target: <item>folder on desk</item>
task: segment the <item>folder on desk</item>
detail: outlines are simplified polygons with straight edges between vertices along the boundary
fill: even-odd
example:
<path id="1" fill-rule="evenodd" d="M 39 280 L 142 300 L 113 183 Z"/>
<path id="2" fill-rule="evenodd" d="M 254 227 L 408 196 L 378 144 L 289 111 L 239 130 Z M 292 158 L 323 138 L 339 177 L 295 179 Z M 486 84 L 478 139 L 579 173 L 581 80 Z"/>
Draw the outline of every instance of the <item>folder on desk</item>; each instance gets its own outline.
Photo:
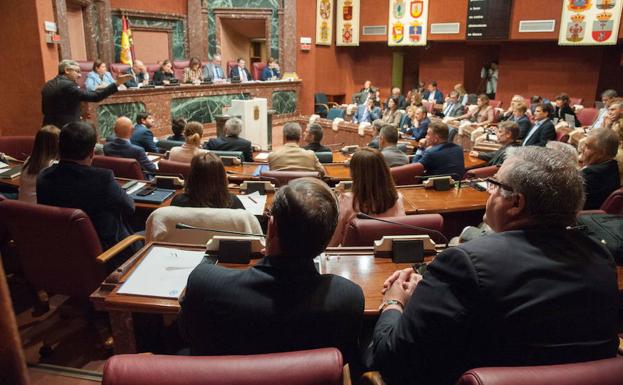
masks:
<path id="1" fill-rule="evenodd" d="M 270 170 L 269 165 L 261 165 L 257 167 L 253 173 L 253 176 L 257 177 L 261 176 L 261 173 L 265 171 L 269 171 Z"/>
<path id="2" fill-rule="evenodd" d="M 16 178 L 16 177 L 21 175 L 22 167 L 22 165 L 19 165 L 3 171 L 0 174 L 0 178 L 3 179 L 11 179 Z"/>
<path id="3" fill-rule="evenodd" d="M 140 190 L 129 195 L 135 202 L 140 203 L 148 203 L 159 204 L 163 202 L 174 194 L 175 190 L 156 188 L 151 194 L 143 196 L 138 195 L 140 192 Z"/>

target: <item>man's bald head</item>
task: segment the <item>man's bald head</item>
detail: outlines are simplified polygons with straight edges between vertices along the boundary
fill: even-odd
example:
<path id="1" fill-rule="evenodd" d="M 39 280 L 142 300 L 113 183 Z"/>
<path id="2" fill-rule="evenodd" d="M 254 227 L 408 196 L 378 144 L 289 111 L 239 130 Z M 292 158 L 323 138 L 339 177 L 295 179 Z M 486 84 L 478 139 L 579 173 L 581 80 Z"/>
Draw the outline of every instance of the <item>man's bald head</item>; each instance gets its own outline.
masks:
<path id="1" fill-rule="evenodd" d="M 117 137 L 125 139 L 129 139 L 131 136 L 133 127 L 132 122 L 129 118 L 123 116 L 116 119 L 114 130 Z"/>

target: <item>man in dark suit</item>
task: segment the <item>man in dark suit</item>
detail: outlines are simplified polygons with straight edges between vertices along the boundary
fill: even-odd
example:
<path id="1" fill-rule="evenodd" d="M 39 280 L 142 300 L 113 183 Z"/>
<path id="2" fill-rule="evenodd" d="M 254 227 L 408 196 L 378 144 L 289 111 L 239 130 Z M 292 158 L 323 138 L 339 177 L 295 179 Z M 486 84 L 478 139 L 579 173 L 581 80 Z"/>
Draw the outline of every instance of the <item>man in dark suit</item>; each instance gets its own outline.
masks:
<path id="1" fill-rule="evenodd" d="M 412 163 L 421 163 L 426 171 L 427 175 L 449 175 L 458 180 L 462 179 L 465 172 L 463 152 L 462 148 L 456 144 L 448 142 L 449 129 L 445 123 L 436 121 L 429 124 L 424 144 L 426 149 L 419 148 L 412 160 Z"/>
<path id="2" fill-rule="evenodd" d="M 582 153 L 582 159 L 584 166 L 582 169 L 582 174 L 584 178 L 585 184 L 586 199 L 584 207 L 585 210 L 598 210 L 610 194 L 620 187 L 620 175 L 617 161 L 614 159 L 617 153 L 619 145 L 619 139 L 617 134 L 614 130 L 606 128 L 601 128 L 592 130 L 586 140 Z"/>
<path id="3" fill-rule="evenodd" d="M 37 179 L 37 199 L 39 204 L 80 209 L 88 215 L 99 237 L 103 249 L 106 250 L 133 233 L 125 221 L 134 213 L 135 207 L 133 201 L 125 191 L 117 183 L 111 170 L 91 167 L 97 135 L 96 131 L 91 124 L 84 122 L 75 122 L 66 125 L 61 130 L 59 141 L 60 162 L 42 171 Z"/>
<path id="4" fill-rule="evenodd" d="M 556 139 L 556 131 L 553 123 L 549 118 L 551 109 L 548 105 L 540 104 L 535 107 L 534 115 L 535 123 L 527 134 L 522 143 L 523 146 L 537 146 L 544 147 L 547 143 L 547 141 Z"/>
<path id="5" fill-rule="evenodd" d="M 154 137 L 152 132 L 150 129 L 154 123 L 154 119 L 152 115 L 147 112 L 139 112 L 137 115 L 136 122 L 130 139 L 132 144 L 142 147 L 146 152 L 158 153 L 158 149 L 154 141 Z"/>
<path id="6" fill-rule="evenodd" d="M 330 148 L 322 145 L 321 143 L 323 136 L 323 127 L 316 123 L 311 123 L 306 129 L 304 133 L 304 141 L 308 143 L 303 149 L 310 150 L 316 152 L 332 152 Z"/>
<path id="7" fill-rule="evenodd" d="M 224 136 L 210 139 L 205 143 L 203 147 L 208 150 L 219 151 L 242 151 L 244 155 L 244 162 L 253 162 L 253 151 L 251 142 L 239 136 L 242 130 L 243 121 L 237 118 L 231 118 L 226 121 L 224 129 Z"/>
<path id="8" fill-rule="evenodd" d="M 532 127 L 532 123 L 526 113 L 528 108 L 526 104 L 522 103 L 516 105 L 511 116 L 510 116 L 508 120 L 517 123 L 519 130 L 519 135 L 518 139 L 524 139 L 530 131 Z"/>
<path id="9" fill-rule="evenodd" d="M 211 63 L 206 64 L 203 69 L 203 76 L 204 80 L 212 82 L 216 80 L 221 80 L 225 79 L 225 74 L 221 66 L 221 54 L 215 54 Z"/>
<path id="10" fill-rule="evenodd" d="M 242 82 L 250 81 L 254 80 L 250 72 L 246 67 L 246 63 L 244 59 L 238 57 L 237 61 L 237 65 L 232 68 L 230 72 L 230 78 L 235 79 L 233 78 L 238 78 Z"/>
<path id="11" fill-rule="evenodd" d="M 119 117 L 116 121 L 114 129 L 115 133 L 115 139 L 112 141 L 105 144 L 103 148 L 104 154 L 107 156 L 111 156 L 134 159 L 138 161 L 144 171 L 156 171 L 157 169 L 154 163 L 150 161 L 142 147 L 132 144 L 130 140 L 132 129 L 132 121 L 126 117 Z"/>
<path id="12" fill-rule="evenodd" d="M 133 66 L 124 72 L 124 74 L 128 74 L 132 76 L 132 78 L 124 84 L 128 88 L 134 88 L 145 85 L 148 85 L 149 81 L 149 75 L 145 66 L 142 61 L 138 60 L 133 60 Z"/>
<path id="13" fill-rule="evenodd" d="M 333 346 L 341 350 L 347 360 L 352 360 L 357 349 L 357 340 L 363 319 L 364 301 L 362 289 L 356 284 L 344 278 L 330 274 L 319 274 L 312 259 L 323 252 L 334 232 L 338 217 L 337 201 L 326 184 L 316 178 L 300 178 L 279 189 L 275 195 L 267 234 L 266 257 L 248 269 L 231 269 L 211 264 L 201 264 L 190 274 L 178 319 L 181 333 L 190 346 L 192 355 L 256 354 L 308 349 Z"/>
<path id="14" fill-rule="evenodd" d="M 372 88 L 372 83 L 370 80 L 366 80 L 362 89 L 358 92 L 357 97 L 355 101 L 359 105 L 365 104 L 367 100 L 371 97 L 374 97 L 376 94 L 376 90 L 373 86 Z"/>
<path id="15" fill-rule="evenodd" d="M 508 121 L 499 123 L 496 135 L 498 143 L 502 144 L 502 147 L 496 151 L 483 153 L 484 152 L 472 151 L 470 152 L 470 156 L 479 158 L 487 161 L 487 166 L 501 166 L 505 160 L 507 150 L 512 147 L 518 146 L 519 127 L 516 122 Z"/>
<path id="16" fill-rule="evenodd" d="M 427 90 L 424 92 L 423 96 L 423 100 L 424 100 L 435 103 L 436 104 L 442 104 L 444 101 L 444 97 L 442 92 L 438 89 L 436 81 L 431 81 L 428 86 Z"/>
<path id="17" fill-rule="evenodd" d="M 583 199 L 583 182 L 575 166 L 558 150 L 536 147 L 519 147 L 511 150 L 496 177 L 488 182 L 489 199 L 486 206 L 485 221 L 495 233 L 467 242 L 438 254 L 422 276 L 409 269 L 394 273 L 384 284 L 384 299 L 368 353 L 367 362 L 380 371 L 386 384 L 454 384 L 459 376 L 469 368 L 498 366 L 549 365 L 616 357 L 618 344 L 617 329 L 618 292 L 616 266 L 612 257 L 605 247 L 589 237 L 583 230 L 575 227 L 577 213 Z"/>
<path id="18" fill-rule="evenodd" d="M 465 110 L 465 106 L 459 102 L 458 97 L 459 96 L 457 91 L 454 90 L 449 93 L 449 96 L 445 106 L 441 113 L 441 117 L 457 117 L 463 115 Z"/>
<path id="19" fill-rule="evenodd" d="M 98 102 L 118 91 L 117 87 L 123 84 L 129 80 L 132 76 L 126 75 L 119 76 L 115 82 L 102 89 L 91 91 L 87 91 L 80 88 L 76 82 L 81 76 L 81 72 L 78 63 L 72 60 L 62 60 L 59 64 L 57 76 L 45 84 L 42 89 L 42 99 L 43 125 L 51 124 L 61 128 L 66 124 L 72 122 L 80 121 L 80 101 Z"/>

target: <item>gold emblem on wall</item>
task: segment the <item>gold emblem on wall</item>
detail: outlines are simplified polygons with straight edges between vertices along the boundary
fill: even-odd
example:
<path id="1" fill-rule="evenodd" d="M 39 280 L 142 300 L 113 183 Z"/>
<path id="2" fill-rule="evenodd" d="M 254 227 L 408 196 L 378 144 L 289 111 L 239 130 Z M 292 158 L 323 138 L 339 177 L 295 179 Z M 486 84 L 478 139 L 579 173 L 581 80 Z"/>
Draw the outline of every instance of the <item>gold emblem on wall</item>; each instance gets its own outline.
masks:
<path id="1" fill-rule="evenodd" d="M 259 120 L 260 116 L 260 110 L 259 106 L 255 106 L 253 112 L 254 120 Z"/>

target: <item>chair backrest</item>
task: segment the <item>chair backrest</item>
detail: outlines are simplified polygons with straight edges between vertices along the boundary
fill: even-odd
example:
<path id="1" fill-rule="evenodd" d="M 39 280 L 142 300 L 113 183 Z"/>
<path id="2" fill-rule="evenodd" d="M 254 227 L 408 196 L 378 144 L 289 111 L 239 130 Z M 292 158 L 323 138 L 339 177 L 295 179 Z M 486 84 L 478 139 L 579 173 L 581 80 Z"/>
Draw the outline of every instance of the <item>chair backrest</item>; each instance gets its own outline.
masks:
<path id="1" fill-rule="evenodd" d="M 341 353 L 336 348 L 325 348 L 312 350 L 254 355 L 198 357 L 167 355 L 115 355 L 105 363 L 102 385 L 141 385 L 145 384 L 158 385 L 227 385 L 231 384 L 244 385 L 273 385 L 278 384 L 301 385 L 343 385 L 343 362 Z"/>
<path id="2" fill-rule="evenodd" d="M 188 60 L 174 60 L 173 63 L 173 70 L 176 78 L 181 80 L 180 81 L 184 80 L 183 79 L 184 69 L 189 66 L 190 61 Z"/>
<path id="3" fill-rule="evenodd" d="M 332 163 L 333 161 L 333 153 L 331 152 L 315 152 L 316 157 L 317 157 L 321 164 L 322 163 Z"/>
<path id="4" fill-rule="evenodd" d="M 109 169 L 113 171 L 115 177 L 121 178 L 136 179 L 140 180 L 144 179 L 144 175 L 140 165 L 136 159 L 97 155 L 94 156 L 92 165 L 96 167 Z"/>
<path id="5" fill-rule="evenodd" d="M 327 119 L 333 120 L 337 118 L 343 118 L 344 116 L 344 110 L 340 108 L 330 108 L 327 114 Z"/>
<path id="6" fill-rule="evenodd" d="M 89 218 L 83 211 L 76 209 L 55 207 L 5 199 L 0 201 L 0 222 L 14 242 L 26 280 L 37 289 L 45 290 L 51 293 L 63 294 L 83 298 L 87 298 L 101 283 L 105 277 L 104 265 L 97 263 L 96 259 L 102 251 L 98 236 Z"/>
<path id="7" fill-rule="evenodd" d="M 328 103 L 328 98 L 326 94 L 324 93 L 315 93 L 314 96 L 314 102 L 316 103 L 320 103 L 324 104 Z"/>
<path id="8" fill-rule="evenodd" d="M 275 180 L 277 187 L 284 186 L 288 184 L 291 180 L 304 177 L 320 177 L 319 172 L 301 171 L 262 171 L 260 176 L 269 178 Z"/>
<path id="9" fill-rule="evenodd" d="M 489 103 L 489 105 L 493 107 L 494 109 L 497 108 L 501 108 L 502 106 L 502 101 L 498 100 L 490 100 Z"/>
<path id="10" fill-rule="evenodd" d="M 490 177 L 496 174 L 499 169 L 499 166 L 484 166 L 486 167 L 482 167 L 473 169 L 466 171 L 464 178 L 466 179 L 485 178 Z"/>
<path id="11" fill-rule="evenodd" d="M 210 150 L 207 152 L 211 152 L 219 156 L 219 157 L 224 156 L 234 157 L 238 157 L 242 163 L 244 160 L 244 153 L 241 151 L 224 151 L 214 150 Z"/>
<path id="12" fill-rule="evenodd" d="M 189 177 L 190 171 L 190 163 L 179 162 L 167 160 L 162 158 L 158 163 L 158 167 L 160 172 L 170 174 L 178 174 L 182 175 L 185 179 Z"/>
<path id="13" fill-rule="evenodd" d="M 579 111 L 576 115 L 582 126 L 588 126 L 592 125 L 596 118 L 598 114 L 598 110 L 596 108 L 588 107 L 589 108 L 584 108 Z"/>
<path id="14" fill-rule="evenodd" d="M 423 100 L 422 103 L 422 105 L 426 108 L 427 112 L 432 113 L 433 111 L 434 103 L 427 101 Z"/>
<path id="15" fill-rule="evenodd" d="M 92 61 L 76 61 L 79 65 L 81 73 L 81 77 L 77 80 L 77 84 L 82 88 L 85 88 L 85 82 L 87 74 L 93 70 L 93 66 L 94 62 Z"/>
<path id="16" fill-rule="evenodd" d="M 428 234 L 435 242 L 446 244 L 444 240 L 436 234 L 422 230 L 410 229 L 402 226 L 385 223 L 369 219 L 362 219 L 354 218 L 346 227 L 344 238 L 341 246 L 372 246 L 375 240 L 379 240 L 386 235 L 411 235 Z M 421 227 L 442 232 L 444 220 L 440 214 L 424 214 L 420 215 L 411 215 L 396 217 L 387 217 L 382 219 L 407 225 Z"/>
<path id="17" fill-rule="evenodd" d="M 149 75 L 149 79 L 152 80 L 153 78 L 154 73 L 160 69 L 160 64 L 156 64 L 145 64 L 146 68 L 147 71 Z"/>
<path id="18" fill-rule="evenodd" d="M 131 67 L 127 64 L 121 63 L 111 63 L 110 66 L 110 71 L 114 78 L 116 78 L 120 75 L 126 71 Z"/>
<path id="19" fill-rule="evenodd" d="M 562 130 L 560 130 L 556 132 L 556 141 L 565 142 L 565 144 L 568 140 L 569 138 L 569 134 Z"/>
<path id="20" fill-rule="evenodd" d="M 572 107 L 576 105 L 582 105 L 583 99 L 581 98 L 574 97 L 570 97 L 569 99 L 569 103 Z"/>
<path id="21" fill-rule="evenodd" d="M 169 140 L 165 139 L 166 140 L 159 140 L 156 144 L 156 145 L 162 154 L 169 150 L 173 147 L 180 146 L 184 144 L 184 142 L 182 141 Z"/>
<path id="22" fill-rule="evenodd" d="M 25 160 L 31 154 L 34 144 L 34 136 L 0 136 L 0 152 L 5 153 L 9 155 L 14 158 L 21 160 Z"/>
<path id="23" fill-rule="evenodd" d="M 588 384 L 611 385 L 620 385 L 623 377 L 623 358 L 617 357 L 615 358 L 569 364 L 516 367 L 493 367 L 472 369 L 463 374 L 455 385 L 578 385 Z"/>
<path id="24" fill-rule="evenodd" d="M 409 185 L 417 183 L 415 177 L 424 175 L 425 169 L 421 163 L 410 163 L 405 165 L 390 168 L 390 172 L 393 178 L 396 185 Z"/>
<path id="25" fill-rule="evenodd" d="M 168 206 L 156 209 L 147 219 L 145 234 L 147 242 L 152 241 L 170 242 L 194 244 L 204 244 L 214 236 L 223 234 L 216 232 L 193 230 L 176 229 L 175 224 L 182 223 L 194 226 L 223 230 L 257 234 L 262 234 L 262 229 L 256 217 L 250 212 L 246 210 L 219 208 L 200 208 Z"/>
<path id="26" fill-rule="evenodd" d="M 609 214 L 623 215 L 623 188 L 619 188 L 612 193 L 606 200 L 602 205 L 600 209 L 604 211 Z"/>
<path id="27" fill-rule="evenodd" d="M 260 62 L 256 62 L 252 64 L 252 75 L 255 80 L 259 80 L 261 79 L 261 75 L 263 71 L 266 66 L 266 63 Z"/>
<path id="28" fill-rule="evenodd" d="M 233 68 L 237 66 L 238 66 L 237 61 L 233 60 L 235 61 L 228 61 L 226 64 L 226 77 L 229 77 L 232 69 Z"/>

